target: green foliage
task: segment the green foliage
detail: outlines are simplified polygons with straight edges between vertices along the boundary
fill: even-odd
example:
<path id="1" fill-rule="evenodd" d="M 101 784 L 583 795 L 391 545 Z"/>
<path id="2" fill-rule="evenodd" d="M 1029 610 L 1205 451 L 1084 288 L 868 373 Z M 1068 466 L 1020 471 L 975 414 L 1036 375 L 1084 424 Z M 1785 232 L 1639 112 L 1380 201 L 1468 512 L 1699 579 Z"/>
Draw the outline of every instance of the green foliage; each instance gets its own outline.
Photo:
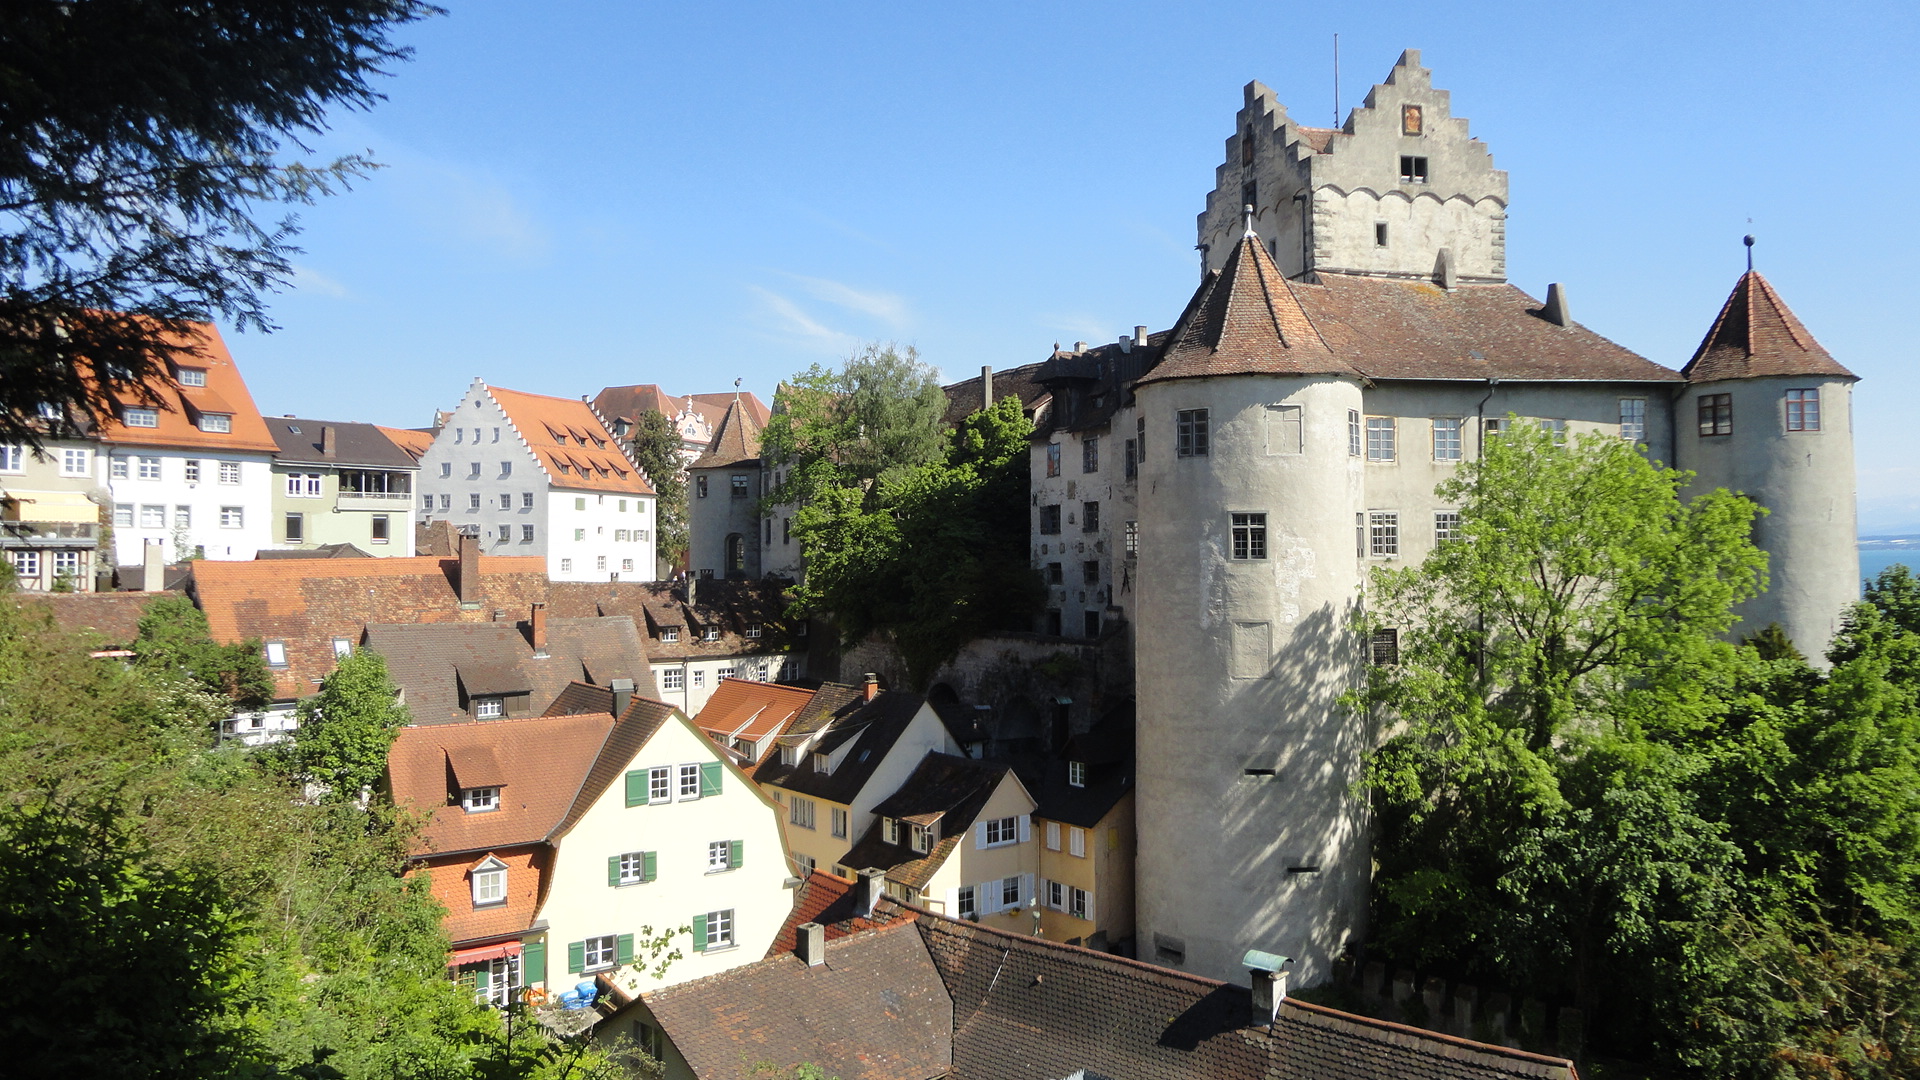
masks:
<path id="1" fill-rule="evenodd" d="M 363 648 L 341 658 L 334 671 L 325 676 L 318 693 L 298 703 L 299 718 L 292 755 L 298 774 L 324 789 L 328 799 L 359 800 L 384 777 L 388 754 L 397 731 L 411 722 L 407 707 L 400 702 L 383 657 Z"/>
<path id="2" fill-rule="evenodd" d="M 212 641 L 205 615 L 185 597 L 159 597 L 146 606 L 137 625 L 137 635 L 132 648 L 141 667 L 186 673 L 210 691 L 224 695 L 240 708 L 261 708 L 272 700 L 273 681 L 262 654 L 261 642 L 257 639 L 222 646 Z"/>
<path id="3" fill-rule="evenodd" d="M 1763 558 L 1747 539 L 1755 508 L 1721 491 L 1679 502 L 1682 475 L 1654 468 L 1620 442 L 1591 438 L 1564 449 L 1520 424 L 1439 493 L 1460 505 L 1465 540 L 1441 548 L 1420 567 L 1375 574 L 1368 626 L 1400 629 L 1401 665 L 1374 669 L 1354 705 L 1380 710 L 1394 727 L 1370 761 L 1368 781 L 1376 812 L 1375 940 L 1395 957 L 1582 1006 L 1598 1043 L 1697 1074 L 1777 1078 L 1909 1075 L 1920 1028 L 1914 961 L 1920 940 L 1920 638 L 1895 619 L 1913 593 L 1902 579 L 1883 576 L 1876 602 L 1854 606 L 1821 674 L 1774 627 L 1738 649 L 1722 641 L 1734 605 L 1762 582 Z"/>
<path id="4" fill-rule="evenodd" d="M 689 541 L 688 482 L 681 450 L 681 437 L 670 420 L 659 412 L 647 411 L 639 417 L 630 436 L 631 450 L 636 462 L 649 478 L 656 492 L 657 544 L 660 558 L 676 565 L 686 557 Z"/>
<path id="5" fill-rule="evenodd" d="M 1882 572 L 1875 580 L 1865 583 L 1865 600 L 1887 618 L 1909 632 L 1920 633 L 1920 581 L 1905 564 L 1894 564 Z"/>
<path id="6" fill-rule="evenodd" d="M 946 442 L 941 422 L 948 404 L 932 367 L 920 361 L 914 349 L 871 343 L 835 371 L 815 365 L 782 385 L 776 394 L 771 420 L 762 434 L 762 455 L 769 465 L 788 471 L 785 485 L 765 498 L 769 506 L 787 503 L 809 504 L 828 488 L 859 492 L 863 510 L 878 507 L 887 481 L 909 470 L 939 460 Z"/>
<path id="7" fill-rule="evenodd" d="M 932 461 L 886 469 L 873 486 L 841 483 L 818 485 L 796 515 L 795 529 L 807 561 L 807 578 L 796 594 L 796 612 L 828 618 L 848 645 L 877 632 L 890 638 L 906 661 L 910 679 L 919 687 L 967 641 L 991 630 L 1024 629 L 1044 601 L 1044 589 L 1026 556 L 1026 473 L 1030 425 L 1013 397 L 965 419 L 945 440 L 944 452 Z"/>

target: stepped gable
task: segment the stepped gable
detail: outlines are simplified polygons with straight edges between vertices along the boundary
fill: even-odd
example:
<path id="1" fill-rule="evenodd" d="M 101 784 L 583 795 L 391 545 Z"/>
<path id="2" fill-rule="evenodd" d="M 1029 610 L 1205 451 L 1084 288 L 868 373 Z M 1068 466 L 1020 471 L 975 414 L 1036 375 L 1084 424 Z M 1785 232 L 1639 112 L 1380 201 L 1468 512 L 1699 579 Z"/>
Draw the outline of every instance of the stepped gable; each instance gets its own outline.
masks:
<path id="1" fill-rule="evenodd" d="M 1838 362 L 1821 346 L 1760 274 L 1750 270 L 1742 275 L 1697 351 L 1681 372 L 1690 382 L 1701 383 L 1737 379 L 1788 376 L 1819 376 L 1847 379 L 1858 378 Z"/>
<path id="2" fill-rule="evenodd" d="M 1204 283 L 1173 332 L 1160 363 L 1138 381 L 1143 384 L 1170 379 L 1253 374 L 1359 376 L 1359 372 L 1324 341 L 1295 296 L 1294 290 L 1253 233 L 1248 231 L 1224 267 Z"/>
<path id="3" fill-rule="evenodd" d="M 717 430 L 707 448 L 689 467 L 693 469 L 722 468 L 759 462 L 761 444 L 760 433 L 764 425 L 755 419 L 744 403 L 737 399 L 728 405 Z"/>
<path id="4" fill-rule="evenodd" d="M 1316 284 L 1294 283 L 1293 294 L 1328 344 L 1367 377 L 1375 379 L 1444 380 L 1679 382 L 1682 374 L 1648 360 L 1577 323 L 1562 327 L 1545 317 L 1542 304 L 1517 287 L 1508 284 L 1464 285 L 1448 290 L 1432 282 L 1323 273 Z"/>

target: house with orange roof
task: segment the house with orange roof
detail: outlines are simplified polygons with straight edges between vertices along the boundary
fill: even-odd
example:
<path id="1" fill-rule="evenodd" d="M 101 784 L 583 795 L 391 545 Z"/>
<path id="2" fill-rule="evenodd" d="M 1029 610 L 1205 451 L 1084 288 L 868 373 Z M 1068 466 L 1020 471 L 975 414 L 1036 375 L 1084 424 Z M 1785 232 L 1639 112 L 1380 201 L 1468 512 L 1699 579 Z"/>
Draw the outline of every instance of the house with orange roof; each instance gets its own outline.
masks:
<path id="1" fill-rule="evenodd" d="M 778 809 L 717 746 L 671 705 L 636 697 L 618 702 L 619 716 L 600 711 L 469 724 L 408 727 L 400 733 L 389 756 L 388 778 L 394 801 L 430 814 L 413 865 L 446 909 L 453 967 L 481 999 L 501 1005 L 520 987 L 571 985 L 583 979 L 603 979 L 627 995 L 757 962 L 779 934 L 792 905 Z M 663 934 L 682 955 L 662 970 L 644 943 Z"/>
<path id="2" fill-rule="evenodd" d="M 653 411 L 667 417 L 681 437 L 681 453 L 689 464 L 707 449 L 731 401 L 740 397 L 759 424 L 764 427 L 772 411 L 751 392 L 700 394 L 678 397 L 668 394 L 657 384 L 635 385 L 603 388 L 593 400 L 594 409 L 606 419 L 613 433 L 623 439 L 628 438 L 642 415 Z"/>
<path id="3" fill-rule="evenodd" d="M 749 772 L 774 751 L 776 740 L 813 699 L 814 690 L 728 677 L 722 679 L 693 722 L 717 744 L 732 753 L 739 764 Z"/>
<path id="4" fill-rule="evenodd" d="M 115 561 L 122 564 L 141 564 L 146 544 L 165 545 L 170 561 L 192 556 L 213 560 L 249 560 L 271 543 L 272 464 L 278 449 L 216 327 L 200 323 L 190 353 L 178 353 L 165 371 L 140 384 L 115 383 L 116 413 L 96 424 L 92 435 L 102 444 L 100 469 L 111 498 Z"/>
<path id="5" fill-rule="evenodd" d="M 652 580 L 656 575 L 655 494 L 650 483 L 599 414 L 586 402 L 495 388 L 476 378 L 456 408 L 449 413 L 420 460 L 418 513 L 423 521 L 450 521 L 464 535 L 480 540 L 489 554 L 544 558 L 550 579 L 558 581 Z"/>

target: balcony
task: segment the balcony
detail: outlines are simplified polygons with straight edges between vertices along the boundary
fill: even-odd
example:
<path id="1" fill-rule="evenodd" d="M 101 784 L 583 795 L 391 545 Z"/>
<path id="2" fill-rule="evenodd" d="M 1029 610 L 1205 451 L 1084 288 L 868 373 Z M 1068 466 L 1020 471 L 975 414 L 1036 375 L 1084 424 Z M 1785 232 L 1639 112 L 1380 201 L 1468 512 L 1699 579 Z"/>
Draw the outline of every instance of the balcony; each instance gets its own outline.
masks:
<path id="1" fill-rule="evenodd" d="M 413 496 L 407 492 L 361 492 L 342 489 L 338 492 L 336 504 L 340 510 L 367 510 L 383 512 L 403 512 L 410 508 Z"/>
<path id="2" fill-rule="evenodd" d="M 0 546 L 10 547 L 63 548 L 92 548 L 96 546 L 98 526 L 92 523 L 8 521 L 0 521 Z"/>

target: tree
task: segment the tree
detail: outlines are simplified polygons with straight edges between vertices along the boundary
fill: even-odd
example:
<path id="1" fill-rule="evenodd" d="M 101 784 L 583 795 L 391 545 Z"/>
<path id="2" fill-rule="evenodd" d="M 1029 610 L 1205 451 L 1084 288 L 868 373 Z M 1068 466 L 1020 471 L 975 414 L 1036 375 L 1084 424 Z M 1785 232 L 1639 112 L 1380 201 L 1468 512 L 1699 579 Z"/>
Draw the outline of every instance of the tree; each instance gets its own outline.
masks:
<path id="1" fill-rule="evenodd" d="M 397 731 L 411 722 L 407 707 L 400 702 L 383 657 L 364 648 L 340 659 L 336 668 L 323 679 L 319 693 L 299 702 L 299 723 L 295 732 L 293 757 L 300 774 L 326 790 L 328 799 L 357 800 L 378 784 L 385 773 L 388 755 Z"/>
<path id="2" fill-rule="evenodd" d="M 1905 564 L 1894 564 L 1881 572 L 1875 580 L 1866 583 L 1864 600 L 1887 618 L 1909 632 L 1920 633 L 1920 581 Z"/>
<path id="3" fill-rule="evenodd" d="M 630 437 L 631 449 L 636 462 L 648 477 L 656 493 L 657 535 L 659 559 L 676 567 L 686 558 L 689 543 L 686 463 L 681 453 L 681 438 L 670 419 L 657 411 L 644 411 L 638 419 Z"/>
<path id="4" fill-rule="evenodd" d="M 226 696 L 237 708 L 260 709 L 272 700 L 274 687 L 258 638 L 222 646 L 212 641 L 207 617 L 185 597 L 161 597 L 147 604 L 139 620 L 133 648 L 140 666 L 173 670 L 186 674 L 211 691 Z"/>
<path id="5" fill-rule="evenodd" d="M 10 4 L 0 19 L 0 207 L 7 221 L 0 229 L 0 440 L 38 444 L 43 433 L 30 422 L 44 402 L 65 406 L 70 416 L 100 419 L 114 412 L 113 379 L 132 387 L 197 346 L 191 326 L 222 316 L 243 327 L 269 331 L 263 296 L 289 280 L 295 217 L 264 225 L 255 214 L 265 203 L 299 204 L 341 189 L 373 166 L 365 156 L 346 156 L 318 166 L 287 160 L 286 150 L 305 151 L 302 140 L 325 130 L 328 107 L 367 108 L 380 98 L 370 79 L 411 53 L 391 40 L 394 30 L 439 10 L 419 0 L 203 0 L 170 4 L 99 0 L 86 3 Z"/>
<path id="6" fill-rule="evenodd" d="M 777 391 L 770 421 L 762 435 L 762 456 L 770 465 L 787 471 L 786 484 L 766 497 L 768 505 L 811 503 L 822 490 L 833 488 L 859 492 L 866 509 L 879 505 L 884 479 L 940 458 L 946 441 L 942 422 L 948 402 L 932 367 L 920 361 L 915 349 L 871 343 L 834 371 L 815 365 L 782 385 Z"/>

